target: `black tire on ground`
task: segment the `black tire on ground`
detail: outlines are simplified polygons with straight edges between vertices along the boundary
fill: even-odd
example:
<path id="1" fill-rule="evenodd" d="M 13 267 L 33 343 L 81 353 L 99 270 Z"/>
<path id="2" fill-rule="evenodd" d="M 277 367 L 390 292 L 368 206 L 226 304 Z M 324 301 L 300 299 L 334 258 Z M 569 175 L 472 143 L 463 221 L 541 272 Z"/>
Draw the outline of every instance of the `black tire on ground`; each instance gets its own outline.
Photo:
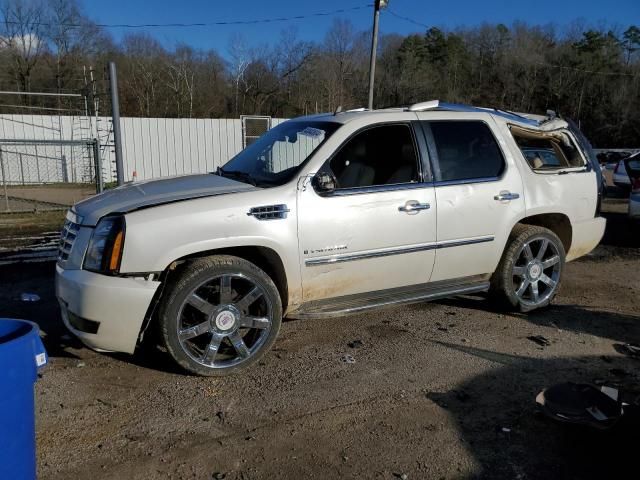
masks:
<path id="1" fill-rule="evenodd" d="M 565 262 L 565 251 L 562 242 L 554 232 L 544 227 L 522 224 L 518 224 L 514 228 L 509 238 L 504 252 L 496 270 L 490 279 L 490 296 L 499 306 L 512 310 L 517 310 L 525 312 L 548 306 L 558 292 Z M 525 245 L 529 245 L 535 259 L 539 251 L 535 251 L 535 246 L 544 244 L 545 240 L 549 242 L 547 248 L 549 252 L 544 257 L 550 263 L 552 258 L 551 254 L 558 257 L 557 266 L 553 268 L 549 267 L 541 272 L 546 280 L 551 278 L 545 273 L 550 272 L 556 284 L 552 287 L 539 280 L 535 282 L 544 291 L 540 292 L 539 301 L 536 301 L 531 290 L 531 286 L 525 288 L 525 298 L 517 293 L 518 288 L 524 286 L 525 280 L 532 277 L 519 277 L 514 272 L 514 267 L 518 268 L 520 273 L 525 265 L 524 252 Z M 525 267 L 525 276 L 530 271 Z"/>
<path id="2" fill-rule="evenodd" d="M 184 265 L 167 287 L 160 304 L 158 319 L 161 340 L 170 355 L 182 368 L 194 374 L 208 376 L 222 376 L 235 373 L 252 365 L 264 355 L 272 346 L 280 329 L 283 309 L 281 299 L 277 288 L 271 278 L 254 264 L 241 258 L 227 255 L 218 255 L 196 259 Z M 204 365 L 195 359 L 192 351 L 191 355 L 180 341 L 178 333 L 185 303 L 200 288 L 209 281 L 222 276 L 237 276 L 240 282 L 250 282 L 263 292 L 260 298 L 270 306 L 271 315 L 263 314 L 271 319 L 270 327 L 264 331 L 264 335 L 255 350 L 247 343 L 250 352 L 245 358 L 237 352 L 240 363 L 226 367 L 220 368 Z M 225 349 L 233 352 L 235 347 L 231 338 L 225 338 L 215 352 Z M 216 322 L 213 314 L 208 317 L 203 313 L 202 320 L 204 325 L 208 318 L 215 329 Z M 237 298 L 247 294 L 238 292 L 229 287 L 232 295 Z M 200 334 L 206 344 L 208 335 L 213 338 L 213 331 Z M 245 335 L 253 330 L 244 329 Z M 211 307 L 216 302 L 212 302 L 207 308 Z"/>

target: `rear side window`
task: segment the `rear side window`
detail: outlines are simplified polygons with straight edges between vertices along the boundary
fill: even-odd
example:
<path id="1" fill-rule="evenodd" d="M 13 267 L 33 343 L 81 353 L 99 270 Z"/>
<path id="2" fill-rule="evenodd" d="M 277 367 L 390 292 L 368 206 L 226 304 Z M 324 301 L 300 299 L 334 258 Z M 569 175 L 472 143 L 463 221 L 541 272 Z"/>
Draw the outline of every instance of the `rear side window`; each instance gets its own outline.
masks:
<path id="1" fill-rule="evenodd" d="M 510 126 L 513 137 L 530 167 L 535 171 L 561 170 L 566 168 L 583 167 L 585 163 L 572 139 L 565 132 L 540 132 L 532 131 L 514 126 Z"/>
<path id="2" fill-rule="evenodd" d="M 504 170 L 505 162 L 495 138 L 486 123 L 475 121 L 436 121 L 428 123 L 432 133 L 438 157 L 441 181 L 457 181 L 492 178 L 499 177 Z"/>

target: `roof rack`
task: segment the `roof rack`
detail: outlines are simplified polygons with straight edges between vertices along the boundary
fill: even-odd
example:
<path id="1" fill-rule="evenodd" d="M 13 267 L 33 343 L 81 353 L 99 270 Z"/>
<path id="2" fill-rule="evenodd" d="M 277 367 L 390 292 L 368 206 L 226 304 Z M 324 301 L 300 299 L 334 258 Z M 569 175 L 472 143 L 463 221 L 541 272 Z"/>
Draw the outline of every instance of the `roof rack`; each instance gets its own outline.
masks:
<path id="1" fill-rule="evenodd" d="M 538 126 L 540 122 L 536 120 L 524 117 L 515 113 L 492 108 L 476 107 L 468 105 L 442 102 L 439 100 L 432 100 L 423 102 L 416 103 L 408 107 L 406 111 L 417 112 L 422 112 L 430 110 L 448 111 L 478 113 L 490 113 L 518 123 L 523 123 L 534 126 Z"/>
<path id="2" fill-rule="evenodd" d="M 367 111 L 369 110 L 365 107 L 354 108 L 346 110 L 343 110 L 343 108 L 340 104 L 336 109 L 333 114 L 335 116 L 339 114 L 345 113 L 362 112 Z"/>

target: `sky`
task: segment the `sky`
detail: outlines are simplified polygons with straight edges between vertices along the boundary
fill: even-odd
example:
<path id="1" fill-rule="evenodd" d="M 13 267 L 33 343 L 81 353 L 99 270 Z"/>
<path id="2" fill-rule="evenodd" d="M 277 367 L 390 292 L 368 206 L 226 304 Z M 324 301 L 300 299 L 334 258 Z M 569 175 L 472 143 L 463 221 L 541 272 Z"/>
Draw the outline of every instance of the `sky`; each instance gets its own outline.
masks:
<path id="1" fill-rule="evenodd" d="M 365 6 L 373 0 L 323 0 L 318 2 L 295 0 L 92 0 L 81 0 L 86 14 L 97 23 L 114 24 L 181 23 L 209 23 L 223 21 L 240 21 L 297 16 L 343 9 L 361 8 L 334 15 L 251 25 L 223 25 L 185 28 L 173 27 L 149 28 L 109 28 L 110 32 L 119 40 L 126 32 L 148 32 L 170 49 L 178 43 L 186 43 L 196 48 L 217 50 L 224 55 L 231 39 L 241 34 L 249 45 L 256 46 L 277 41 L 282 30 L 293 25 L 297 28 L 299 38 L 303 40 L 321 41 L 335 18 L 349 18 L 358 30 L 371 29 L 372 7 Z M 555 24 L 562 27 L 580 19 L 590 25 L 618 26 L 623 30 L 631 24 L 640 25 L 640 0 L 389 0 L 389 11 L 383 11 L 381 18 L 381 33 L 397 33 L 406 34 L 426 31 L 424 27 L 393 16 L 391 12 L 425 25 L 451 29 L 460 26 L 474 26 L 485 22 L 510 24 L 517 19 L 532 24 Z"/>

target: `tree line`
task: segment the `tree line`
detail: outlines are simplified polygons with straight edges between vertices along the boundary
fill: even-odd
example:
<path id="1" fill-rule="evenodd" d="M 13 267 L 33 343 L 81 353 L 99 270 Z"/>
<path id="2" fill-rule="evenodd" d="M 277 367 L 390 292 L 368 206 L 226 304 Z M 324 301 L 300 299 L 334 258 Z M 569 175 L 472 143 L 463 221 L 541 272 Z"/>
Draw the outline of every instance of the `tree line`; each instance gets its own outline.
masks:
<path id="1" fill-rule="evenodd" d="M 268 45 L 250 46 L 240 34 L 232 35 L 229 44 L 206 50 L 180 44 L 168 49 L 148 33 L 130 33 L 117 43 L 107 30 L 96 25 L 82 10 L 77 0 L 3 0 L 0 4 L 0 89 L 24 92 L 85 92 L 90 100 L 87 108 L 93 108 L 95 95 L 102 114 L 109 114 L 108 83 L 105 66 L 110 59 L 117 63 L 122 116 L 194 118 L 209 117 L 236 117 L 244 113 L 289 117 L 344 108 L 359 107 L 367 104 L 370 32 L 357 31 L 349 20 L 336 18 L 321 42 L 302 41 L 294 27 L 286 29 Z M 431 99 L 493 107 L 511 111 L 543 113 L 549 109 L 575 120 L 597 147 L 636 147 L 640 142 L 640 27 L 632 25 L 621 29 L 594 28 L 578 22 L 561 29 L 552 25 L 538 26 L 517 22 L 511 25 L 491 24 L 448 30 L 435 27 L 407 36 L 391 34 L 381 36 L 377 60 L 375 107 L 396 106 Z M 19 106 L 61 108 L 72 100 L 20 96 L 11 100 Z M 17 107 L 1 100 L 1 112 L 13 112 Z"/>

